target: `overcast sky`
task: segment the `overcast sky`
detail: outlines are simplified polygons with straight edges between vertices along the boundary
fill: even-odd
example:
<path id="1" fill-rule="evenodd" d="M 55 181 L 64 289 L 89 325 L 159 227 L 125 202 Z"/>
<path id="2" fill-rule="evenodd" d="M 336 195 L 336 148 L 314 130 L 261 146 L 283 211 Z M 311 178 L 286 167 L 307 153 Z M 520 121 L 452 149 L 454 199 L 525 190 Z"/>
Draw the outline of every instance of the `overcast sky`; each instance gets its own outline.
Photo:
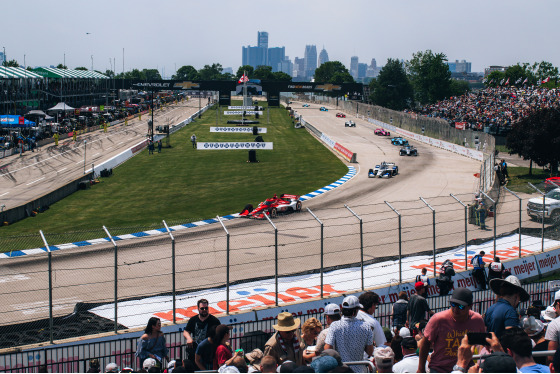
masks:
<path id="1" fill-rule="evenodd" d="M 555 67 L 560 67 L 560 29 L 557 24 L 560 7 L 560 0 L 466 0 L 462 1 L 446 0 L 384 0 L 283 0 L 279 1 L 217 0 L 196 1 L 182 0 L 64 0 L 20 0 L 5 2 L 0 17 L 0 47 L 4 47 L 9 60 L 13 59 L 31 66 L 59 65 L 65 59 L 67 67 L 92 66 L 101 72 L 110 69 L 114 58 L 117 74 L 123 70 L 123 47 L 125 70 L 149 68 L 157 68 L 166 78 L 174 73 L 176 68 L 187 64 L 199 69 L 206 64 L 219 63 L 236 71 L 241 64 L 241 46 L 257 46 L 257 31 L 269 32 L 269 47 L 284 47 L 291 60 L 304 55 L 305 44 L 316 44 L 318 54 L 324 45 L 331 61 L 337 60 L 349 67 L 351 56 L 358 56 L 360 62 L 370 63 L 373 57 L 381 67 L 390 58 L 409 60 L 415 52 L 431 49 L 435 53 L 444 53 L 449 61 L 466 60 L 472 63 L 472 71 L 482 71 L 490 65 L 508 66 L 521 62 L 550 61 Z"/>

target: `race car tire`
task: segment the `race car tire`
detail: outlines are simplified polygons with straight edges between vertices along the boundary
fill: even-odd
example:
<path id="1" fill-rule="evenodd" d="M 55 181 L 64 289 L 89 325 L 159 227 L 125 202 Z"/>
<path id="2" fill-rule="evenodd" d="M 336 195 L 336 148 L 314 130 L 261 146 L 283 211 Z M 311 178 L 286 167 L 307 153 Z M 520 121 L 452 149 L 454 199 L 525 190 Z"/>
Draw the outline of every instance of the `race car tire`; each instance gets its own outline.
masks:
<path id="1" fill-rule="evenodd" d="M 247 204 L 244 208 L 241 213 L 242 214 L 246 212 L 249 213 L 253 211 L 253 205 L 251 204 Z"/>
<path id="2" fill-rule="evenodd" d="M 276 208 L 272 208 L 270 211 L 270 218 L 276 218 L 278 215 L 277 210 Z"/>
<path id="3" fill-rule="evenodd" d="M 295 212 L 300 212 L 302 208 L 302 204 L 301 201 L 297 201 L 295 210 L 297 211 Z"/>

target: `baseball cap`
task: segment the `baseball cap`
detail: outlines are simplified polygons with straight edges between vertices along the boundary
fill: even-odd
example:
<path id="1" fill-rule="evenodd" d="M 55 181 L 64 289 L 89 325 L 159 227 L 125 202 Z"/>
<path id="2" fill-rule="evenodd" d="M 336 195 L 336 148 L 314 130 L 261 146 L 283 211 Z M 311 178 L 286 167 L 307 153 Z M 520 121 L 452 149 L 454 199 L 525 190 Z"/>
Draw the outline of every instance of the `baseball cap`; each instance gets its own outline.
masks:
<path id="1" fill-rule="evenodd" d="M 403 338 L 403 340 L 401 342 L 401 346 L 406 349 L 415 350 L 418 348 L 417 342 L 415 338 L 410 336 Z"/>
<path id="2" fill-rule="evenodd" d="M 557 291 L 556 291 L 554 299 L 554 301 L 559 300 L 560 300 L 560 290 L 559 290 Z"/>
<path id="3" fill-rule="evenodd" d="M 411 336 L 411 332 L 409 328 L 405 327 L 402 327 L 399 331 L 399 335 L 404 338 L 409 337 Z"/>
<path id="4" fill-rule="evenodd" d="M 389 347 L 377 347 L 374 351 L 374 355 L 375 365 L 378 369 L 391 368 L 394 362 L 394 354 L 393 350 Z"/>
<path id="5" fill-rule="evenodd" d="M 343 364 L 343 362 L 340 355 L 336 350 L 332 349 L 324 349 L 320 356 L 329 356 L 333 357 L 337 360 L 338 366 L 342 366 Z"/>
<path id="6" fill-rule="evenodd" d="M 466 288 L 460 287 L 454 290 L 450 299 L 450 301 L 464 306 L 469 306 L 473 304 L 473 298 L 472 291 Z"/>
<path id="7" fill-rule="evenodd" d="M 156 366 L 156 360 L 152 358 L 148 358 L 143 361 L 143 369 L 145 369 L 147 370 L 151 368 Z"/>
<path id="8" fill-rule="evenodd" d="M 325 373 L 339 366 L 338 362 L 334 357 L 330 356 L 326 355 L 328 356 L 322 356 L 312 361 L 310 365 L 316 373 Z"/>
<path id="9" fill-rule="evenodd" d="M 484 360 L 480 366 L 484 373 L 517 373 L 517 368 L 515 362 L 512 357 L 507 354 L 503 352 L 495 352 L 489 355 L 480 357 Z"/>
<path id="10" fill-rule="evenodd" d="M 421 288 L 426 286 L 426 284 L 424 282 L 420 281 L 419 281 L 415 283 L 415 289 L 417 290 Z"/>
<path id="11" fill-rule="evenodd" d="M 110 373 L 114 373 L 118 372 L 118 367 L 116 363 L 108 363 L 105 368 L 105 372 Z"/>
<path id="12" fill-rule="evenodd" d="M 363 308 L 363 305 L 359 303 L 359 301 L 357 297 L 355 296 L 348 296 L 343 300 L 342 307 L 344 309 L 350 309 Z"/>
<path id="13" fill-rule="evenodd" d="M 326 315 L 332 316 L 333 315 L 339 315 L 340 313 L 340 309 L 339 305 L 333 303 L 329 303 L 331 304 L 326 305 L 323 314 Z"/>

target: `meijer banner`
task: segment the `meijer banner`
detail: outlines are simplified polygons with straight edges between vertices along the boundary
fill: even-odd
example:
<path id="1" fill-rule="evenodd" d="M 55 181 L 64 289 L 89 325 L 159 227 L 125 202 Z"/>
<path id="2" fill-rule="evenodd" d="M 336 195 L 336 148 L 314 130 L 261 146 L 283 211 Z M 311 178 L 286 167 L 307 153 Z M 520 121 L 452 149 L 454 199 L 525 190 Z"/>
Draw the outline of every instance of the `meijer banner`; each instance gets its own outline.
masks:
<path id="1" fill-rule="evenodd" d="M 250 127 L 210 127 L 210 132 L 227 133 L 248 133 L 252 134 L 254 128 Z M 260 134 L 267 133 L 267 128 L 263 128 L 259 127 L 258 129 L 258 133 Z"/>
<path id="2" fill-rule="evenodd" d="M 209 142 L 198 142 L 197 145 L 197 150 L 273 150 L 273 142 Z"/>

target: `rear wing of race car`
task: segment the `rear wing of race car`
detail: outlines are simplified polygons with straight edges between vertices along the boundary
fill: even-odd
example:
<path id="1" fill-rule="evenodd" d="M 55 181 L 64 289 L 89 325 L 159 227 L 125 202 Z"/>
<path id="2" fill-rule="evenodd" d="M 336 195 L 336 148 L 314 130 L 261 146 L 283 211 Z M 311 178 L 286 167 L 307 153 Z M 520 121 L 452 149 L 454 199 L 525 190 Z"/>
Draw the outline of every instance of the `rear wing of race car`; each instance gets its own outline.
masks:
<path id="1" fill-rule="evenodd" d="M 281 197 L 279 198 L 284 199 L 288 199 L 299 200 L 300 196 L 300 195 L 283 194 L 279 196 Z"/>

